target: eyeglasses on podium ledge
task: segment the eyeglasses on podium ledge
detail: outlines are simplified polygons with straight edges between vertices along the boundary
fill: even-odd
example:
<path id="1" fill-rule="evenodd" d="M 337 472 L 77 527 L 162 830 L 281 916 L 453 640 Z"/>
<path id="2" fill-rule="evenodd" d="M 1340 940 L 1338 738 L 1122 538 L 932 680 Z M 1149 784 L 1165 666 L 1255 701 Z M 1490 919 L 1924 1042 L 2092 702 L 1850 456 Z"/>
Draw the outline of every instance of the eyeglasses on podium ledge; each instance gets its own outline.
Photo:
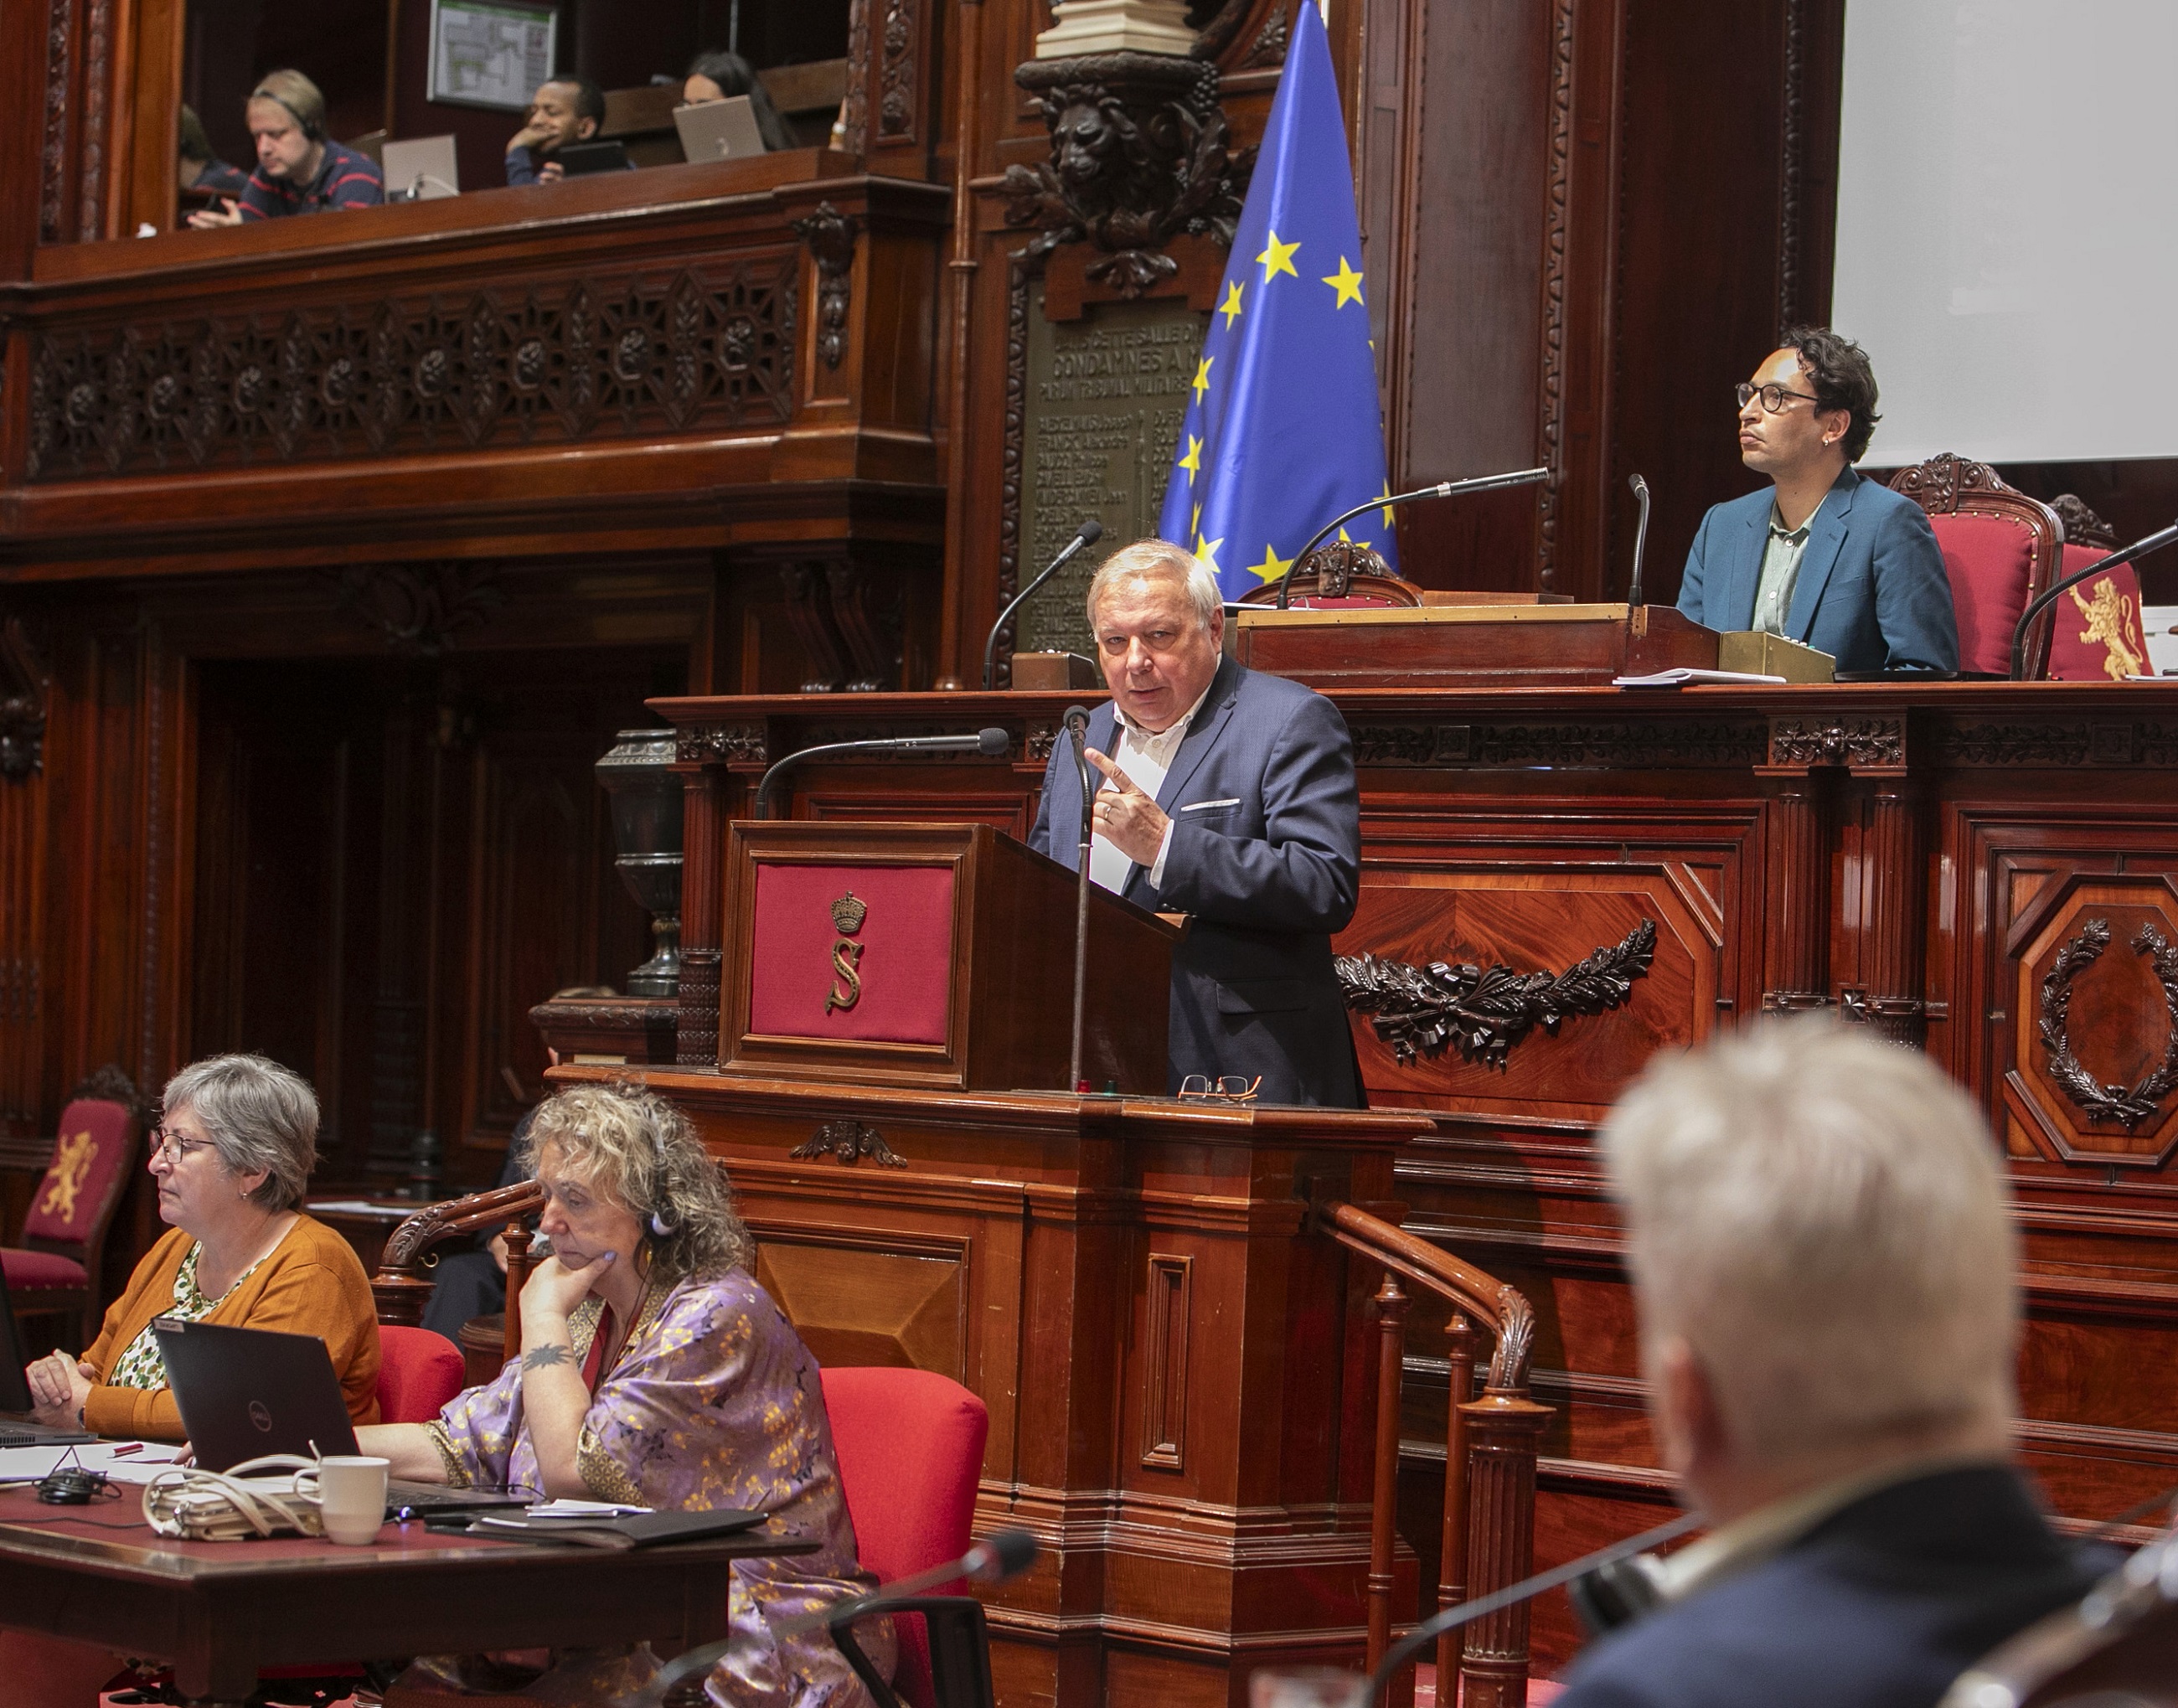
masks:
<path id="1" fill-rule="evenodd" d="M 1251 1080 L 1241 1076 L 1224 1076 L 1214 1080 L 1207 1076 L 1198 1074 L 1185 1076 L 1176 1096 L 1182 1100 L 1216 1101 L 1237 1104 L 1251 1103 L 1257 1098 L 1262 1076 L 1259 1075 Z"/>

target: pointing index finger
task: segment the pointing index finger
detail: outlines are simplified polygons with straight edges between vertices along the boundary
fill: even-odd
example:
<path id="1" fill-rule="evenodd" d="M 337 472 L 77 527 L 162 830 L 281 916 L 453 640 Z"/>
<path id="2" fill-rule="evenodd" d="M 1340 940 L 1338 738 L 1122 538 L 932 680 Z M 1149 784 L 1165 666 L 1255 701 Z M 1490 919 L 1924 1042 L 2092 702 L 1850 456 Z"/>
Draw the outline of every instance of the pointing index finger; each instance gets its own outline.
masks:
<path id="1" fill-rule="evenodd" d="M 1085 755 L 1115 788 L 1125 793 L 1137 794 L 1141 792 L 1138 787 L 1117 764 L 1098 750 L 1089 748 L 1085 750 Z"/>

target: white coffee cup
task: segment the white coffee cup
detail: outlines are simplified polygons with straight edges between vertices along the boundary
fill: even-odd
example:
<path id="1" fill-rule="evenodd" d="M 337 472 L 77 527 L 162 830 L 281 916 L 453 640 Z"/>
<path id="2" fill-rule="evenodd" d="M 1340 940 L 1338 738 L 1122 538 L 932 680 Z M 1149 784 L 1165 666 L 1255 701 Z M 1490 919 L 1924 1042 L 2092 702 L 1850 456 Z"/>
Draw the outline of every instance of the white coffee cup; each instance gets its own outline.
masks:
<path id="1" fill-rule="evenodd" d="M 326 1536 L 338 1544 L 366 1547 L 375 1541 L 385 1519 L 390 1461 L 381 1457 L 329 1456 L 319 1461 L 318 1482 L 321 1516 Z"/>

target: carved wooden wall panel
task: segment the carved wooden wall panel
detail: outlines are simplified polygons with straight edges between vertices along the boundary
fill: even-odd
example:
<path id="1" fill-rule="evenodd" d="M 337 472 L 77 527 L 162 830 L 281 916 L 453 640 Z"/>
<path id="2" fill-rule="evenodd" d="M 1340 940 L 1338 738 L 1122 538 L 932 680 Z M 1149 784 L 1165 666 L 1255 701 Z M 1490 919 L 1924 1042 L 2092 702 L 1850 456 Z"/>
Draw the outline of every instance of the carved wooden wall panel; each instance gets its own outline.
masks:
<path id="1" fill-rule="evenodd" d="M 969 1242 L 959 1240 L 873 1240 L 849 1227 L 826 1229 L 805 1223 L 794 1228 L 769 1223 L 752 1225 L 759 1244 L 757 1275 L 823 1365 L 903 1366 L 935 1371 L 959 1382 L 964 1379 L 968 1328 L 966 1317 Z"/>

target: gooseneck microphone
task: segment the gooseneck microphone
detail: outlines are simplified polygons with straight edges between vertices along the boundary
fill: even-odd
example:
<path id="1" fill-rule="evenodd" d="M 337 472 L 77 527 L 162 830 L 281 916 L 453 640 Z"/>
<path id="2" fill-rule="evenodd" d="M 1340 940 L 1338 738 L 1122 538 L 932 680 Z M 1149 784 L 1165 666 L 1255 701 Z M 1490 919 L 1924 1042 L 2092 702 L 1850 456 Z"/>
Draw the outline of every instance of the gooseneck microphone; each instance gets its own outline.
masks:
<path id="1" fill-rule="evenodd" d="M 1075 964 L 1070 1065 L 1067 1090 L 1077 1094 L 1086 1088 L 1083 1076 L 1083 1044 L 1086 1013 L 1086 975 L 1090 898 L 1093 801 L 1092 771 L 1086 756 L 1086 731 L 1091 714 L 1078 703 L 1066 709 L 1062 720 L 1070 739 L 1077 770 L 1081 796 L 1078 854 Z"/>
<path id="2" fill-rule="evenodd" d="M 1549 479 L 1551 471 L 1544 466 L 1519 471 L 1442 483 L 1403 493 L 1375 498 L 1338 515 L 1320 528 L 1296 556 L 1280 578 L 1277 609 L 1289 609 L 1290 581 L 1293 572 L 1332 534 L 1349 522 L 1373 510 L 1393 508 L 1420 499 L 1436 498 L 1541 482 Z"/>
<path id="3" fill-rule="evenodd" d="M 974 733 L 902 737 L 873 738 L 813 745 L 788 754 L 774 763 L 763 775 L 755 794 L 755 817 L 768 818 L 768 795 L 775 779 L 787 769 L 813 757 L 847 752 L 889 753 L 976 753 L 986 757 L 1004 757 L 1011 752 L 1011 737 L 1004 729 L 991 725 Z"/>
<path id="4" fill-rule="evenodd" d="M 2010 681 L 2023 680 L 2025 638 L 2038 616 L 2066 591 L 2080 583 L 2105 571 L 2123 566 L 2178 541 L 2178 523 L 2094 561 L 2062 578 L 2027 605 L 2015 626 L 2011 651 Z"/>
<path id="5" fill-rule="evenodd" d="M 999 634 L 1018 608 L 1079 552 L 1102 539 L 1102 523 L 1094 517 L 1084 521 L 1072 539 L 1061 552 L 1004 608 L 987 636 L 982 686 L 988 692 L 994 687 L 995 649 Z"/>
<path id="6" fill-rule="evenodd" d="M 973 1546 L 958 1558 L 881 1585 L 873 1592 L 845 1601 L 823 1611 L 777 1622 L 772 1628 L 774 1636 L 782 1640 L 862 1617 L 865 1612 L 881 1611 L 887 1603 L 961 1578 L 993 1585 L 1017 1576 L 1034 1563 L 1041 1549 L 1036 1537 L 1026 1530 L 1013 1529 L 998 1532 Z M 743 1639 L 736 1635 L 689 1651 L 664 1666 L 631 1700 L 640 1708 L 655 1708 L 680 1685 L 706 1672 Z"/>
<path id="7" fill-rule="evenodd" d="M 1638 607 L 1643 605 L 1643 562 L 1650 511 L 1650 495 L 1645 479 L 1637 472 L 1629 476 L 1628 484 L 1637 499 L 1639 510 L 1631 580 L 1628 601 L 1629 606 Z"/>

